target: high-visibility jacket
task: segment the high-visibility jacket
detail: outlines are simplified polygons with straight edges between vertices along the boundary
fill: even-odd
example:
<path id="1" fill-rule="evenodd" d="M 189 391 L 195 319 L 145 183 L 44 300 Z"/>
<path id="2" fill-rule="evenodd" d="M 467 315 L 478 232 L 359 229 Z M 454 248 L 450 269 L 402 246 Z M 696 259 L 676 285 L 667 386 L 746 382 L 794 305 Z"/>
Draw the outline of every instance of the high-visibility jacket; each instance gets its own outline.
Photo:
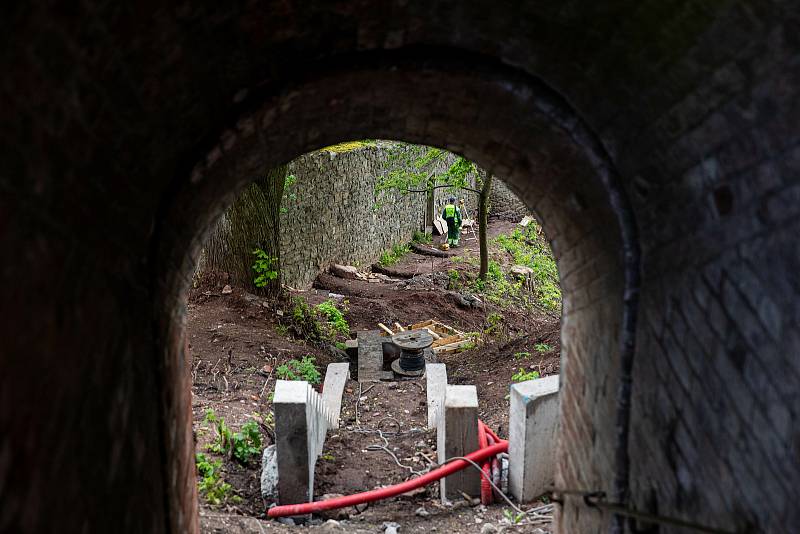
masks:
<path id="1" fill-rule="evenodd" d="M 462 220 L 461 213 L 459 208 L 452 204 L 446 204 L 442 213 L 442 218 L 448 221 L 452 220 L 457 227 L 460 226 Z"/>

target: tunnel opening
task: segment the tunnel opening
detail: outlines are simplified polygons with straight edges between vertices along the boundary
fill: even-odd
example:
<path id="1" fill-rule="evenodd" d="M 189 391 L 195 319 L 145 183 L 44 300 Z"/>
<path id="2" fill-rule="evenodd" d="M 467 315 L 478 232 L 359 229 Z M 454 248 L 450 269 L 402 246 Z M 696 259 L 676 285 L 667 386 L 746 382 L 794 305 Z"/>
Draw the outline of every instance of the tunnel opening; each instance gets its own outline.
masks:
<path id="1" fill-rule="evenodd" d="M 598 142 L 564 101 L 539 81 L 495 65 L 479 73 L 447 63 L 434 68 L 428 60 L 422 69 L 415 61 L 400 60 L 389 70 L 369 63 L 352 69 L 330 72 L 270 96 L 259 94 L 194 168 L 188 180 L 178 184 L 165 212 L 164 234 L 158 236 L 157 265 L 169 264 L 171 273 L 158 269 L 159 298 L 157 310 L 173 311 L 158 323 L 158 339 L 173 340 L 172 347 L 185 347 L 185 317 L 180 307 L 190 274 L 204 238 L 225 207 L 251 177 L 303 153 L 351 138 L 392 138 L 441 147 L 465 155 L 494 174 L 506 177 L 508 186 L 538 216 L 558 261 L 564 301 L 561 328 L 562 366 L 562 418 L 557 465 L 557 483 L 565 487 L 603 487 L 610 495 L 624 490 L 628 475 L 616 473 L 610 458 L 619 453 L 617 428 L 627 423 L 618 406 L 621 353 L 632 350 L 637 260 L 635 243 L 626 249 L 632 226 L 623 195 L 614 182 L 615 173 Z M 458 109 L 475 109 L 475 128 L 464 128 L 452 103 L 442 104 L 443 95 L 458 95 Z M 194 446 L 186 438 L 168 444 L 167 456 Z M 592 456 L 603 456 L 606 469 L 586 468 Z M 186 487 L 182 502 L 189 512 L 197 505 L 188 502 L 194 490 Z M 398 99 L 409 85 L 417 92 Z M 166 359 L 186 359 L 167 350 Z M 370 91 L 354 93 L 353 87 L 372 87 Z M 567 502 L 566 509 L 580 504 Z M 586 397 L 593 390 L 591 402 Z"/>

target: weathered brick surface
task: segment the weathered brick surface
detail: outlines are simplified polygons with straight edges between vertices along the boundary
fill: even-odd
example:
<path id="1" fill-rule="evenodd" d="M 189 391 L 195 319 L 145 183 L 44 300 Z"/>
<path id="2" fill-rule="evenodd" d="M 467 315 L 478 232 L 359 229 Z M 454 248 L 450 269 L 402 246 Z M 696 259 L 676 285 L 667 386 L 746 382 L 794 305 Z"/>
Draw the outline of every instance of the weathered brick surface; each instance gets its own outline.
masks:
<path id="1" fill-rule="evenodd" d="M 562 424 L 557 479 L 563 486 L 613 491 L 615 422 L 624 286 L 621 226 L 612 202 L 616 173 L 633 212 L 642 259 L 629 446 L 631 502 L 642 508 L 719 526 L 777 533 L 797 531 L 800 476 L 797 381 L 800 370 L 798 255 L 800 111 L 797 2 L 543 1 L 502 5 L 486 2 L 274 2 L 150 8 L 136 4 L 88 2 L 74 8 L 22 4 L 7 7 L 2 18 L 0 137 L 0 234 L 4 251 L 0 308 L 0 531 L 186 532 L 197 528 L 183 333 L 182 295 L 205 233 L 250 175 L 314 149 L 352 138 L 392 138 L 456 149 L 502 178 L 540 217 L 557 256 L 564 285 Z M 570 498 L 559 515 L 562 532 L 604 532 L 609 517 Z"/>

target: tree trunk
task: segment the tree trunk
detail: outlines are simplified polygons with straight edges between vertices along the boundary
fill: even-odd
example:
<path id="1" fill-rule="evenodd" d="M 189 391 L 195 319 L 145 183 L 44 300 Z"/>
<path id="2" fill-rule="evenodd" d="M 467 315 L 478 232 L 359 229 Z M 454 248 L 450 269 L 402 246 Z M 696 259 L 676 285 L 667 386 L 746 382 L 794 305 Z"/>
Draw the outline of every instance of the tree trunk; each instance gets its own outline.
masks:
<path id="1" fill-rule="evenodd" d="M 479 278 L 484 281 L 487 280 L 489 255 L 488 246 L 488 216 L 492 177 L 488 172 L 483 171 L 484 177 L 479 200 L 478 214 L 479 230 L 480 266 Z"/>
<path id="2" fill-rule="evenodd" d="M 206 259 L 205 270 L 214 270 L 226 272 L 230 275 L 232 283 L 249 291 L 272 297 L 280 296 L 281 289 L 280 260 L 280 207 L 284 189 L 287 167 L 284 165 L 271 170 L 248 186 L 227 211 L 205 245 Z M 256 274 L 252 268 L 256 258 L 252 252 L 256 249 L 262 249 L 272 260 L 270 268 L 278 273 L 276 278 L 267 281 L 267 286 L 259 288 L 254 285 Z"/>

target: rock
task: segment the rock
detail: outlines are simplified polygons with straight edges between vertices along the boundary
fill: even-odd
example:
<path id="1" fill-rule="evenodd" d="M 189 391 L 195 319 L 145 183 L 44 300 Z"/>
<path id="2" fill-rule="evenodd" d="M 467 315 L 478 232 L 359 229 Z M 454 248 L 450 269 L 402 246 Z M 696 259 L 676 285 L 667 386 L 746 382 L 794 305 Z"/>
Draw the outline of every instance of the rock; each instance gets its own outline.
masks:
<path id="1" fill-rule="evenodd" d="M 349 518 L 351 508 L 338 508 L 340 509 L 324 510 L 319 512 L 318 514 L 321 518 L 329 520 L 345 519 Z M 321 495 L 318 500 L 322 501 L 330 499 L 343 497 L 344 494 L 332 493 Z"/>
<path id="2" fill-rule="evenodd" d="M 358 278 L 358 271 L 356 267 L 345 265 L 336 264 L 332 264 L 329 269 L 332 274 L 340 278 L 349 279 L 354 279 Z"/>
<path id="3" fill-rule="evenodd" d="M 262 498 L 266 501 L 277 501 L 278 473 L 276 446 L 270 445 L 264 449 L 262 456 L 261 489 Z"/>
<path id="4" fill-rule="evenodd" d="M 398 534 L 399 528 L 400 530 L 400 525 L 396 523 L 392 522 L 385 522 L 383 524 L 385 531 L 384 529 L 384 534 Z"/>
<path id="5" fill-rule="evenodd" d="M 336 531 L 341 529 L 341 523 L 333 519 L 328 519 L 320 528 L 320 530 L 325 531 Z"/>
<path id="6" fill-rule="evenodd" d="M 483 534 L 488 534 L 495 533 L 499 532 L 499 531 L 496 526 L 490 523 L 485 523 L 481 528 L 480 533 Z"/>
<path id="7" fill-rule="evenodd" d="M 279 517 L 277 519 L 279 523 L 290 526 L 295 526 L 296 524 L 294 520 L 290 517 Z"/>
<path id="8" fill-rule="evenodd" d="M 416 515 L 422 517 L 426 517 L 430 516 L 430 512 L 428 512 L 423 506 L 416 509 L 415 514 Z"/>
<path id="9" fill-rule="evenodd" d="M 228 294 L 232 293 L 232 287 L 229 285 L 225 285 L 222 289 L 221 293 L 224 295 L 224 294 Z"/>
<path id="10" fill-rule="evenodd" d="M 427 443 L 426 445 L 425 441 L 419 441 L 415 444 L 415 448 L 418 449 L 423 449 L 427 448 Z"/>
<path id="11" fill-rule="evenodd" d="M 328 293 L 328 298 L 339 300 L 344 299 L 344 295 L 342 294 L 335 293 L 331 292 Z"/>
<path id="12" fill-rule="evenodd" d="M 521 265 L 515 265 L 511 267 L 509 272 L 513 275 L 519 278 L 525 279 L 530 278 L 533 274 L 533 269 L 529 267 Z"/>

